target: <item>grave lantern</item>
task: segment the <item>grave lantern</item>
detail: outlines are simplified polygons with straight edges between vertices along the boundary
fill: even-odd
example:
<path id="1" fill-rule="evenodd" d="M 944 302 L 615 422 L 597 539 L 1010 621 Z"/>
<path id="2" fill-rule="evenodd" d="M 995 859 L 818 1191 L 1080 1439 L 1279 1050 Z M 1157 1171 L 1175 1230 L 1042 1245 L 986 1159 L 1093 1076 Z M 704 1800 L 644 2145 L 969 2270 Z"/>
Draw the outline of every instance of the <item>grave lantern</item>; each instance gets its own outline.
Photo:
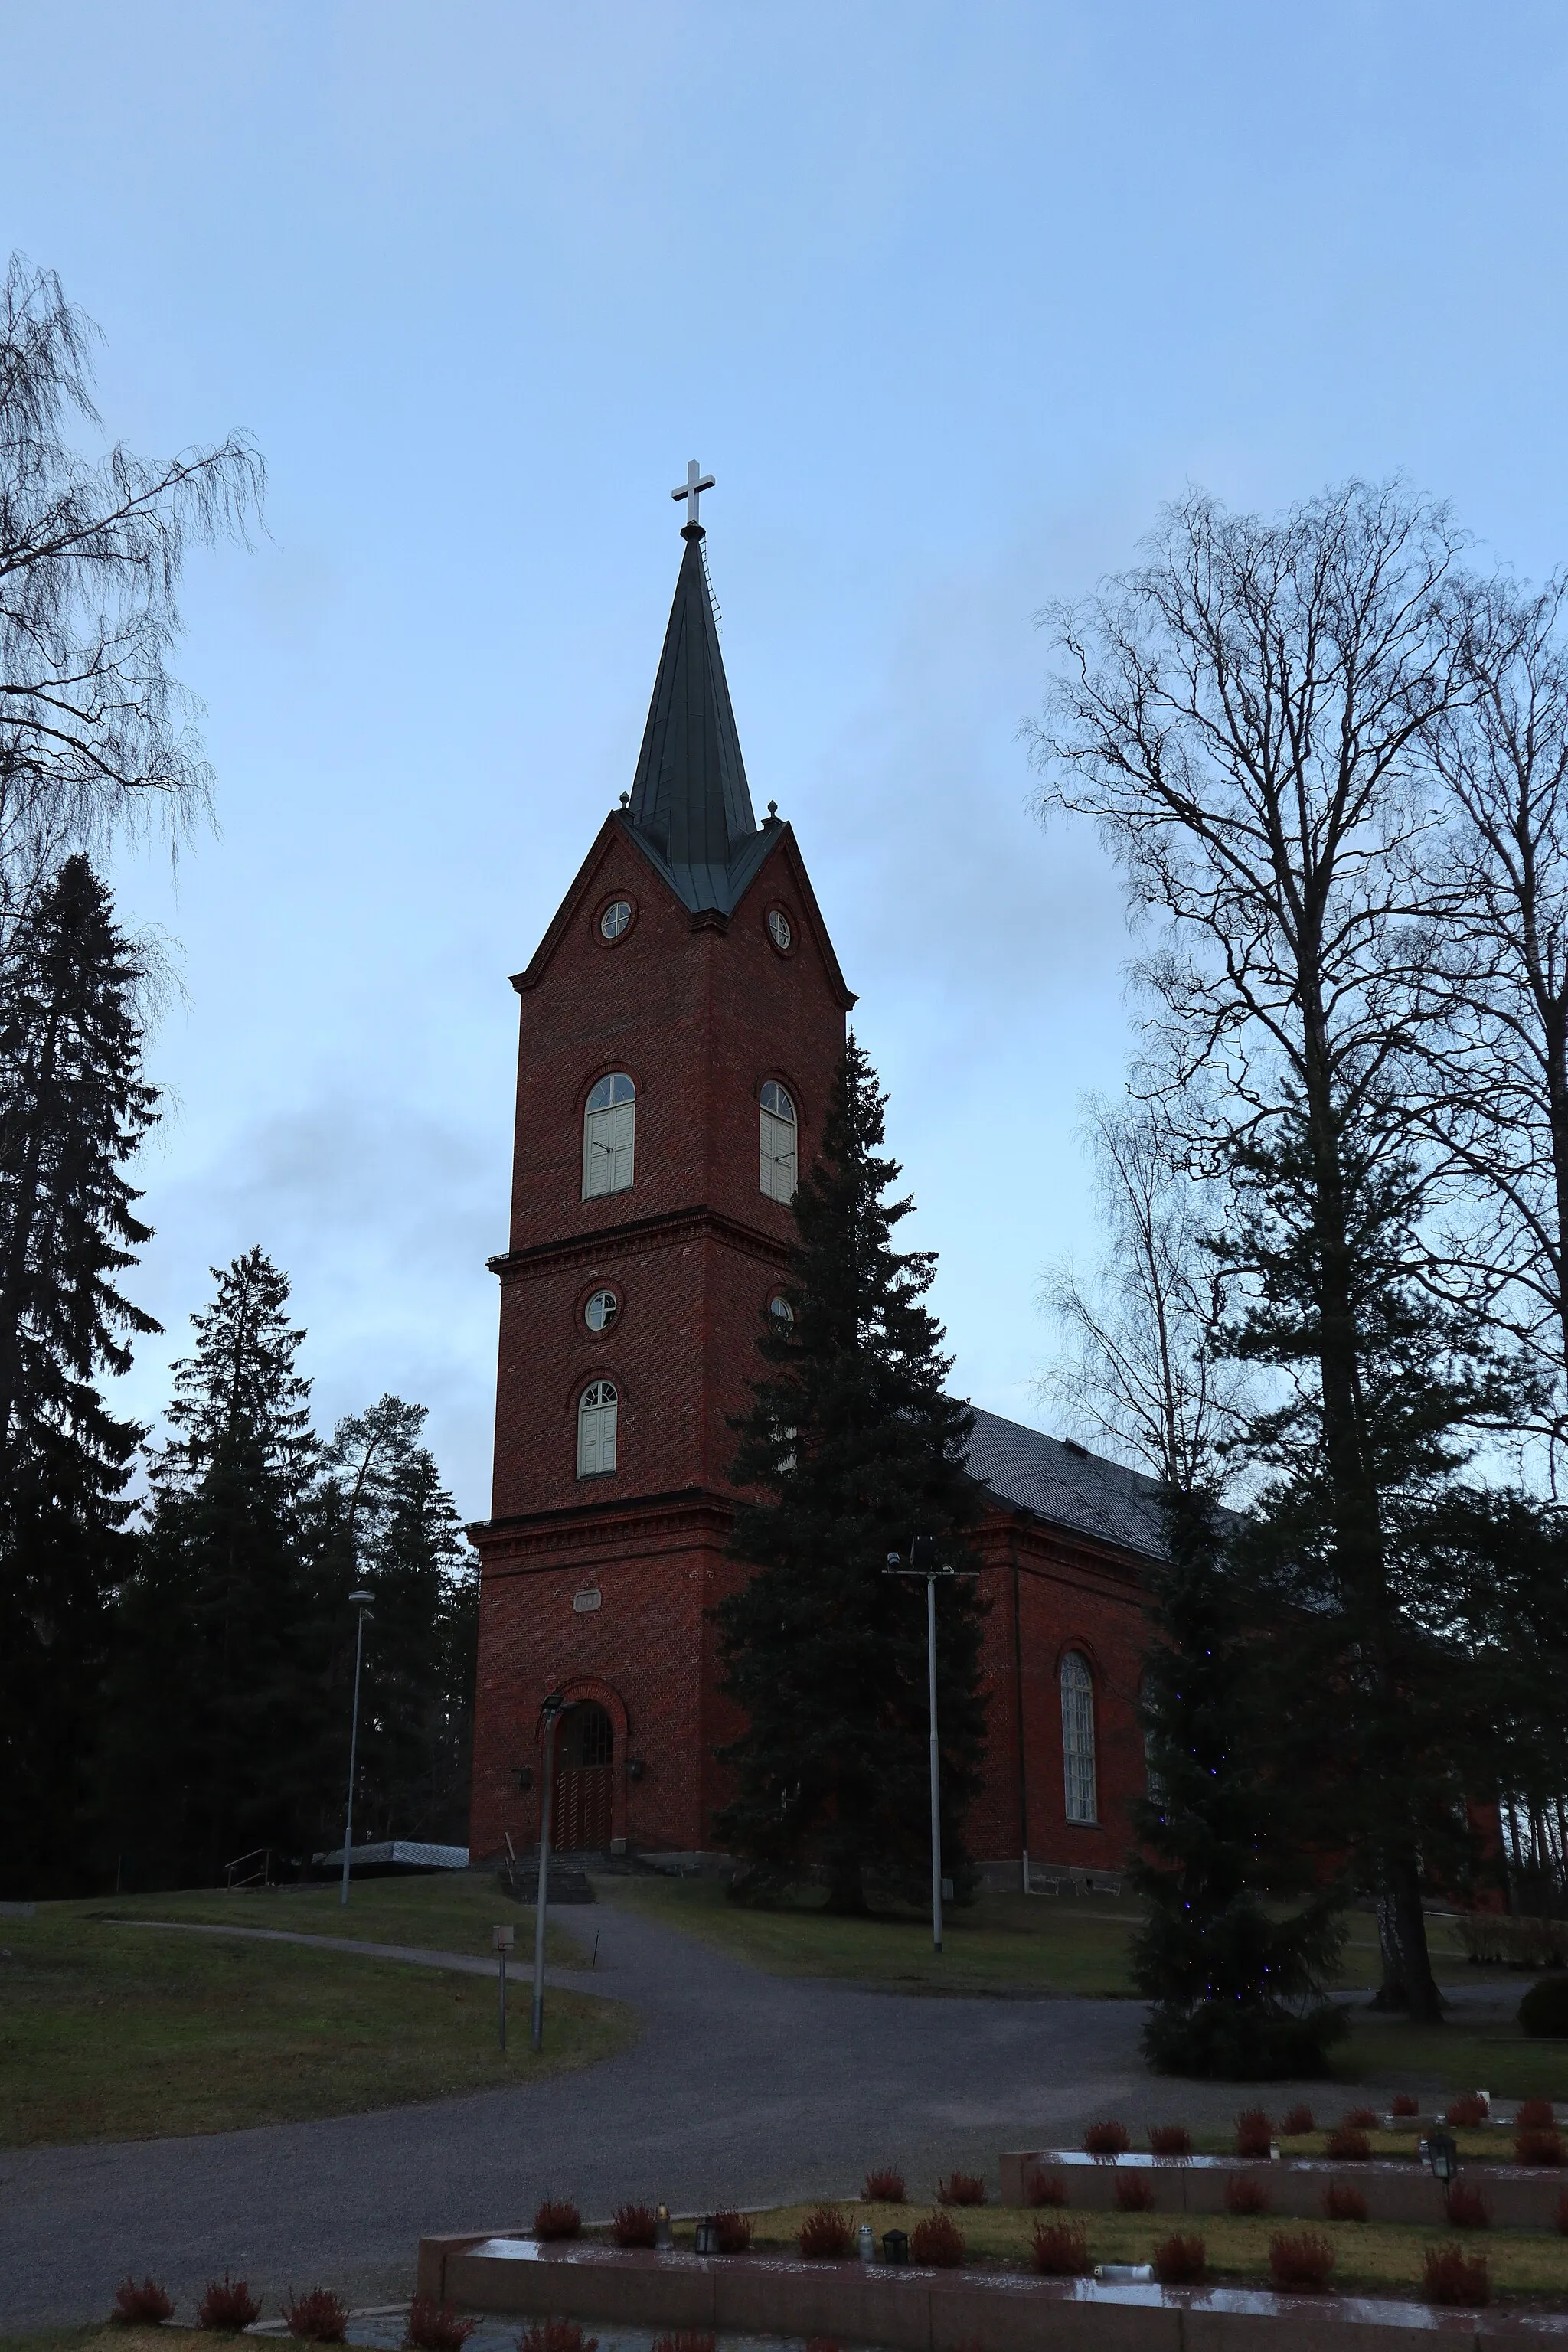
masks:
<path id="1" fill-rule="evenodd" d="M 716 2255 L 721 2252 L 717 2221 L 711 2217 L 707 2217 L 697 2223 L 695 2231 L 695 2252 L 700 2256 Z"/>
<path id="2" fill-rule="evenodd" d="M 882 2240 L 885 2263 L 891 2266 L 903 2266 L 909 2263 L 909 2238 L 907 2232 L 895 2229 L 884 2232 Z"/>
<path id="3" fill-rule="evenodd" d="M 1433 2133 L 1422 2144 L 1422 2150 L 1433 2177 L 1440 2185 L 1447 2187 L 1458 2171 L 1458 2152 L 1456 2140 L 1447 2132 L 1440 2130 Z"/>

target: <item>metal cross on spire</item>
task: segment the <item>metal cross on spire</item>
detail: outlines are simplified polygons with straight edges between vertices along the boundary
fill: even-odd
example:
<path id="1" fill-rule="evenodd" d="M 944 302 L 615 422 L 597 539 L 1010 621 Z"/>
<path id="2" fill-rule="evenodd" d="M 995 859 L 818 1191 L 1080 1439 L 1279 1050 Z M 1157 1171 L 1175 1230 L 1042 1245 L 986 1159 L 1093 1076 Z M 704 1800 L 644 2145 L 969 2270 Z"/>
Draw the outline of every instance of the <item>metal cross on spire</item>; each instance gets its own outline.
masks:
<path id="1" fill-rule="evenodd" d="M 701 475 L 698 460 L 692 459 L 688 464 L 686 480 L 671 491 L 671 499 L 678 501 L 684 499 L 687 504 L 687 526 L 700 528 L 699 500 L 701 493 L 715 487 L 715 478 L 710 474 Z"/>

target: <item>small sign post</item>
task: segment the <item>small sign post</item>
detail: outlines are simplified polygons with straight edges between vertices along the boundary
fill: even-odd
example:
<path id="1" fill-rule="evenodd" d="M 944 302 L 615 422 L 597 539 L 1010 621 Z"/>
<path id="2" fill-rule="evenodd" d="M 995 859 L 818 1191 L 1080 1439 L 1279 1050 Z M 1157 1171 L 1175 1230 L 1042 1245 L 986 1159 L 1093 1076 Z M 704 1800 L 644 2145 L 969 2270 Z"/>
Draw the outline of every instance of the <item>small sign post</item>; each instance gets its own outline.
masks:
<path id="1" fill-rule="evenodd" d="M 498 1956 L 499 1969 L 499 2045 L 503 2053 L 507 2047 L 507 1956 L 514 1942 L 514 1928 L 510 1925 L 497 1925 L 492 1931 L 493 1945 Z"/>

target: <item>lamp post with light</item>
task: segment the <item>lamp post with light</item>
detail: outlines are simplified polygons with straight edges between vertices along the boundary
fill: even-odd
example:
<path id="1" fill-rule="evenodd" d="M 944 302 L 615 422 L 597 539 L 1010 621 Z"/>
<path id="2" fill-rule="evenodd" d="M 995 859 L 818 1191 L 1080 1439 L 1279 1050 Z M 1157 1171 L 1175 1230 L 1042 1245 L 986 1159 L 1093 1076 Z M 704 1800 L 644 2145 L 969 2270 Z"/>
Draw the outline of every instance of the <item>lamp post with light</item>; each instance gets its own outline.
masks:
<path id="1" fill-rule="evenodd" d="M 917 1535 L 910 1542 L 909 1566 L 904 1566 L 898 1552 L 889 1553 L 884 1575 L 922 1578 L 927 1584 L 927 1631 L 932 1927 L 933 1948 L 940 1953 L 942 1948 L 942 1890 L 936 1656 L 936 1585 L 938 1579 L 956 1579 L 962 1574 L 973 1576 L 976 1571 L 959 1571 L 949 1566 L 938 1566 L 935 1557 L 935 1538 Z"/>
<path id="2" fill-rule="evenodd" d="M 357 1721 L 360 1690 L 364 1624 L 374 1595 L 363 1589 L 350 1593 L 350 1603 L 358 1609 L 353 1706 L 351 1718 L 351 1740 L 341 1896 L 342 1906 L 349 1903 L 353 1825 L 353 1811 L 357 1748 Z"/>
<path id="3" fill-rule="evenodd" d="M 541 1827 L 536 1890 L 536 1922 L 531 2041 L 534 2053 L 542 2050 L 546 1906 L 556 1725 L 574 1703 L 552 1692 L 542 1704 L 544 1749 Z"/>

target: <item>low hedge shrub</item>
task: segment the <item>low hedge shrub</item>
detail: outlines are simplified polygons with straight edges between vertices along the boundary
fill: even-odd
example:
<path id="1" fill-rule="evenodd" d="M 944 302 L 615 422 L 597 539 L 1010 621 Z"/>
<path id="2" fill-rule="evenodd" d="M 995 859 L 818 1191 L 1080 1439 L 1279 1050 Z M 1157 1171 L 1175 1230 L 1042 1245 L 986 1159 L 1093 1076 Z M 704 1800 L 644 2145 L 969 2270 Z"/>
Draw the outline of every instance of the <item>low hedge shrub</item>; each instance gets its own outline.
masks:
<path id="1" fill-rule="evenodd" d="M 226 2272 L 221 2281 L 209 2281 L 197 2308 L 196 2326 L 204 2331 L 238 2333 L 251 2326 L 261 2315 L 261 2301 L 252 2294 L 246 2281 L 234 2282 Z"/>
<path id="2" fill-rule="evenodd" d="M 1201 2284 L 1206 2273 L 1206 2247 L 1203 2238 L 1173 2235 L 1156 2245 L 1151 2257 L 1155 2278 L 1161 2285 L 1182 2285 Z"/>
<path id="3" fill-rule="evenodd" d="M 546 2242 L 560 2242 L 577 2238 L 581 2234 L 582 2223 L 578 2209 L 569 2200 L 546 2200 L 537 2208 L 531 2233 L 536 2239 Z"/>
<path id="4" fill-rule="evenodd" d="M 479 2324 L 476 2317 L 464 2315 L 435 2297 L 416 2295 L 412 2300 L 404 2338 L 405 2352 L 462 2352 L 462 2347 Z"/>
<path id="5" fill-rule="evenodd" d="M 322 2344 L 342 2344 L 345 2340 L 350 2314 L 348 2306 L 333 2290 L 318 2286 L 301 2294 L 290 2294 L 282 2309 L 289 2334 L 300 2341 Z"/>
<path id="6" fill-rule="evenodd" d="M 910 2252 L 911 2262 L 921 2266 L 950 2268 L 962 2267 L 965 2257 L 965 2243 L 963 2234 L 947 2211 L 938 2210 L 921 2220 L 910 2234 Z"/>
<path id="7" fill-rule="evenodd" d="M 830 2260 L 847 2259 L 856 2250 L 855 2234 L 846 2215 L 837 2208 L 822 2204 L 807 2215 L 799 2231 L 797 2241 L 800 2253 L 804 2259 Z"/>
<path id="8" fill-rule="evenodd" d="M 1307 2231 L 1298 2233 L 1277 2233 L 1269 2242 L 1269 2265 L 1271 2280 L 1281 2290 L 1292 2292 L 1321 2292 L 1327 2284 L 1337 2260 L 1331 2243 L 1319 2232 Z"/>
<path id="9" fill-rule="evenodd" d="M 174 2315 L 174 2304 L 163 2286 L 149 2276 L 139 2284 L 128 2275 L 116 2291 L 112 2319 L 121 2324 L 141 2326 L 161 2326 Z"/>
<path id="10" fill-rule="evenodd" d="M 1424 2282 L 1426 2299 L 1436 2305 L 1477 2307 L 1488 2304 L 1491 2298 L 1488 2258 L 1483 2252 L 1469 2253 L 1458 2245 L 1428 2247 L 1424 2263 Z"/>
<path id="11" fill-rule="evenodd" d="M 1031 2241 L 1035 2270 L 1042 2275 L 1057 2277 L 1087 2275 L 1090 2267 L 1085 2233 L 1082 2226 L 1073 2222 L 1036 2223 Z"/>

